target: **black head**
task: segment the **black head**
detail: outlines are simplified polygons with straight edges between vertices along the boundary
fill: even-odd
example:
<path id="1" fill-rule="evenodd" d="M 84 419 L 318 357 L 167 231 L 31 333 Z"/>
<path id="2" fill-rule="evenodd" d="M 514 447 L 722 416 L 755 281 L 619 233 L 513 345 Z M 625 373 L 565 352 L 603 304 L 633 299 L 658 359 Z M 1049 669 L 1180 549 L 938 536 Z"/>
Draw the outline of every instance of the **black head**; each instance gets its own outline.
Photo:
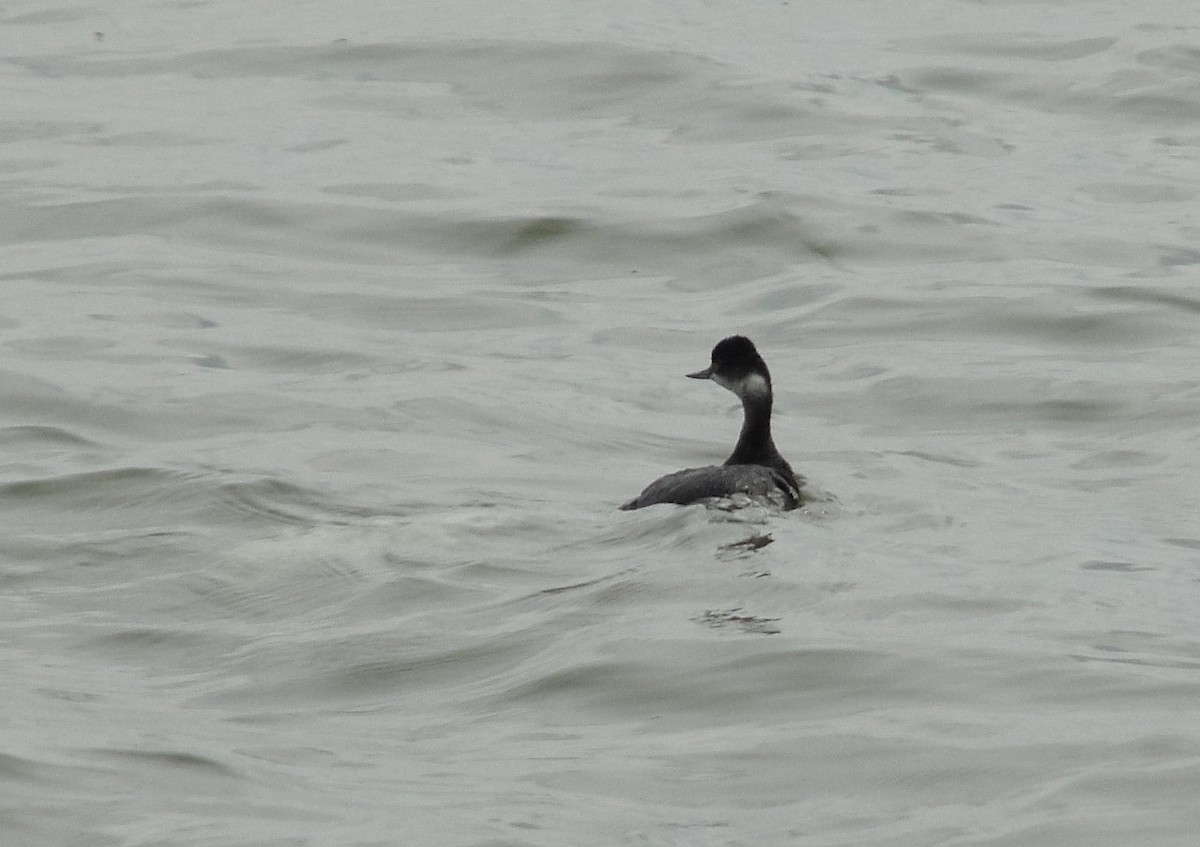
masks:
<path id="1" fill-rule="evenodd" d="M 713 380 L 741 397 L 766 393 L 769 397 L 771 386 L 769 370 L 752 342 L 744 336 L 731 336 L 717 343 L 712 351 L 710 368 L 687 375 L 692 378 Z"/>

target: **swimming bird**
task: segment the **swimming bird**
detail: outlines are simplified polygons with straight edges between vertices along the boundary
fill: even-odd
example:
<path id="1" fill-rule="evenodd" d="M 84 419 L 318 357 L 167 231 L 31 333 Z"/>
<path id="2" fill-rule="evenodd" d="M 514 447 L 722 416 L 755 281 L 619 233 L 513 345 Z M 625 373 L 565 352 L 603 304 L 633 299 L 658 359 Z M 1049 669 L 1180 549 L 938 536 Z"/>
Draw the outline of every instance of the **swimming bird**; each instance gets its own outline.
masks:
<path id="1" fill-rule="evenodd" d="M 796 508 L 801 502 L 800 490 L 804 483 L 778 451 L 772 439 L 770 426 L 773 400 L 771 377 L 766 364 L 750 340 L 743 336 L 732 336 L 719 341 L 712 350 L 710 367 L 686 376 L 696 379 L 709 379 L 737 395 L 742 402 L 744 418 L 741 432 L 733 452 L 723 465 L 688 469 L 663 476 L 650 484 L 636 497 L 619 507 L 625 511 L 660 503 L 689 504 L 710 498 L 728 497 L 740 493 L 767 500 L 786 509 Z"/>

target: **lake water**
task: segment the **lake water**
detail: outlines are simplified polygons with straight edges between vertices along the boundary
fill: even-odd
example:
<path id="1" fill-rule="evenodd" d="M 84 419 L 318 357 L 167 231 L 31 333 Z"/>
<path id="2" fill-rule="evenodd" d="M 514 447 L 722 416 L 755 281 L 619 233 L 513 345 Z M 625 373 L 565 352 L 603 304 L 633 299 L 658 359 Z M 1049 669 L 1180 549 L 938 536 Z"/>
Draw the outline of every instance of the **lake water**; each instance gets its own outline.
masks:
<path id="1" fill-rule="evenodd" d="M 1200 15 L 1190 2 L 702 2 L 122 2 L 8 2 L 0 12 L 0 275 L 0 672 L 0 842 L 6 845 L 487 845 L 772 845 L 1064 847 L 1195 845 L 1200 819 Z M 706 365 L 713 342 L 737 331 L 755 339 L 776 381 L 776 442 L 815 493 L 805 510 L 781 515 L 665 506 L 625 513 L 615 507 L 663 472 L 724 460 L 740 425 L 734 397 L 682 375 Z"/>

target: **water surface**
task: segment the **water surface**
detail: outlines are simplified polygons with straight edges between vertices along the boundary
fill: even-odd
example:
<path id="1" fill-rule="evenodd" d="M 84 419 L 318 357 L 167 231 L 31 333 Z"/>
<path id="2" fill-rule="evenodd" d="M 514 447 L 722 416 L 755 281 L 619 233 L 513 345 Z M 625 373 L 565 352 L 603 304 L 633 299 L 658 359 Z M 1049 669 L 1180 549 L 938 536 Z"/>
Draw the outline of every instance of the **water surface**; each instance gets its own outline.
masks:
<path id="1" fill-rule="evenodd" d="M 0 15 L 6 107 L 0 119 L 0 452 L 0 663 L 9 691 L 0 755 L 4 843 L 115 845 L 1067 845 L 1192 844 L 1200 822 L 1199 496 L 1197 492 L 1200 68 L 1190 4 L 773 4 L 396 4 L 129 3 L 7 5 Z M 741 414 L 729 394 L 682 378 L 734 331 L 754 337 L 776 381 L 776 442 L 813 485 L 814 503 L 790 515 L 664 507 L 621 513 L 615 507 L 663 472 L 724 459 Z"/>

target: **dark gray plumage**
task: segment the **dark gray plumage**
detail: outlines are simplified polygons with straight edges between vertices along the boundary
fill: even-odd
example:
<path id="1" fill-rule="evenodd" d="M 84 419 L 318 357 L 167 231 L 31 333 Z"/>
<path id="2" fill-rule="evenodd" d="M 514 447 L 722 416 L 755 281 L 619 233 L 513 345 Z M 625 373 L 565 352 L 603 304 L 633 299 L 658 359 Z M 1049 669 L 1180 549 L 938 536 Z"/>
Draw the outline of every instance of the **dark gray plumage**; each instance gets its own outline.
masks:
<path id="1" fill-rule="evenodd" d="M 773 396 L 769 370 L 751 341 L 743 336 L 732 336 L 721 341 L 713 348 L 710 368 L 687 375 L 692 378 L 711 379 L 736 394 L 742 400 L 744 417 L 741 433 L 733 452 L 723 465 L 682 470 L 662 477 L 652 483 L 636 497 L 620 507 L 625 511 L 660 503 L 688 504 L 711 498 L 728 497 L 738 493 L 766 500 L 784 509 L 792 509 L 801 504 L 801 488 L 804 482 L 778 452 L 771 437 L 770 424 Z"/>
<path id="2" fill-rule="evenodd" d="M 704 499 L 726 497 L 739 493 L 766 500 L 783 509 L 794 509 L 800 502 L 799 481 L 790 481 L 776 470 L 758 465 L 732 465 L 728 466 L 711 466 L 681 470 L 660 478 L 653 482 L 636 497 L 621 506 L 622 510 L 631 510 L 659 503 L 690 504 Z"/>

